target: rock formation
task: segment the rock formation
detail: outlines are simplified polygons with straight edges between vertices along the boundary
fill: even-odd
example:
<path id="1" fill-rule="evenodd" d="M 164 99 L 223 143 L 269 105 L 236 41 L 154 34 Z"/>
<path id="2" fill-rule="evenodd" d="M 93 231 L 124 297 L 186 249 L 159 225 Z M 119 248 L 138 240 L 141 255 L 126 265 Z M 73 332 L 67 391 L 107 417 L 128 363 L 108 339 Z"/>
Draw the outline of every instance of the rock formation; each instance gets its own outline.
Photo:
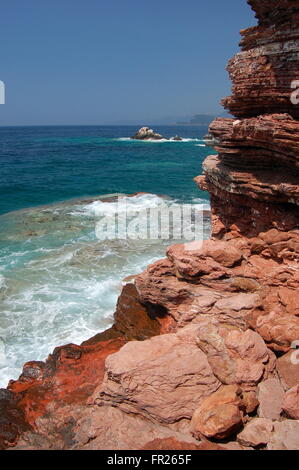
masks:
<path id="1" fill-rule="evenodd" d="M 299 0 L 248 0 L 258 17 L 258 26 L 242 31 L 242 51 L 230 61 L 228 68 L 233 84 L 233 93 L 223 104 L 238 119 L 218 118 L 212 123 L 209 131 L 215 140 L 218 154 L 208 157 L 204 163 L 204 174 L 194 179 L 200 188 L 210 192 L 212 213 L 212 237 L 202 243 L 171 246 L 167 251 L 167 257 L 154 263 L 135 279 L 135 286 L 127 285 L 119 299 L 114 326 L 79 346 L 69 345 L 56 349 L 45 363 L 27 363 L 18 381 L 12 381 L 7 390 L 0 393 L 0 408 L 5 410 L 0 419 L 0 447 L 14 446 L 18 449 L 250 449 L 299 449 L 299 354 L 294 348 L 299 342 L 299 179 L 299 122 L 299 107 L 290 98 L 299 63 Z"/>
<path id="2" fill-rule="evenodd" d="M 165 138 L 161 135 L 162 134 L 157 133 L 152 129 L 148 127 L 143 127 L 139 129 L 135 135 L 131 137 L 131 139 L 140 140 L 160 140 Z"/>
<path id="3" fill-rule="evenodd" d="M 135 135 L 131 137 L 131 139 L 136 140 L 163 140 L 178 141 L 182 141 L 183 139 L 179 136 L 177 135 L 168 139 L 161 135 L 162 134 L 157 133 L 152 129 L 148 127 L 142 127 L 137 131 Z"/>

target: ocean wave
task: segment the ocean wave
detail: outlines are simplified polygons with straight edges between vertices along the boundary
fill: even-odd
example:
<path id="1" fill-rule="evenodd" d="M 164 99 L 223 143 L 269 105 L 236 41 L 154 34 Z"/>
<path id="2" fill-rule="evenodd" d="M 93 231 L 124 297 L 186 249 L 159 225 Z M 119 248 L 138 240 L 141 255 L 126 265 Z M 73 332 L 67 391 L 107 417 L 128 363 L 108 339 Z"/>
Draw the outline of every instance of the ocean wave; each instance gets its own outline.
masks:
<path id="1" fill-rule="evenodd" d="M 123 138 L 118 138 L 114 140 L 123 141 L 137 142 L 152 143 L 179 143 L 198 142 L 204 142 L 204 140 L 197 138 L 182 138 L 182 140 L 164 139 L 157 140 L 155 139 L 147 139 L 145 140 L 133 139 L 129 137 L 121 137 Z"/>
<path id="2" fill-rule="evenodd" d="M 74 215 L 99 216 L 114 217 L 117 213 L 118 215 L 125 214 L 131 216 L 147 211 L 149 209 L 175 208 L 181 206 L 181 203 L 177 200 L 152 194 L 139 194 L 141 195 L 120 197 L 116 202 L 112 202 L 94 201 L 86 205 L 79 207 L 71 213 Z M 209 208 L 209 205 L 205 199 L 199 198 L 194 198 L 190 204 L 197 206 L 199 210 Z"/>
<path id="3" fill-rule="evenodd" d="M 113 216 L 116 214 L 127 213 L 127 214 L 139 212 L 148 209 L 160 206 L 166 204 L 166 200 L 159 196 L 152 194 L 139 194 L 141 195 L 120 197 L 116 202 L 112 202 L 94 201 L 93 202 L 83 206 L 78 206 L 72 213 L 72 215 L 103 216 Z"/>
<path id="4" fill-rule="evenodd" d="M 0 274 L 0 290 L 6 287 L 6 280 L 4 276 Z"/>

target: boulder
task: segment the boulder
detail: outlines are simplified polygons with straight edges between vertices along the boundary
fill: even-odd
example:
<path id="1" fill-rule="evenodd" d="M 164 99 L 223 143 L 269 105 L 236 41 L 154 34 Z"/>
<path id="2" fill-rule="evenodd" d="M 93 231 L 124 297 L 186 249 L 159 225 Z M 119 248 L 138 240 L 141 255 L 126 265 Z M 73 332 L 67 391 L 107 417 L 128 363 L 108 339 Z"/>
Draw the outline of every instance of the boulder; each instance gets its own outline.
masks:
<path id="1" fill-rule="evenodd" d="M 270 440 L 267 446 L 267 450 L 299 450 L 299 420 L 286 420 L 284 421 L 274 423 L 274 430 L 271 435 Z"/>
<path id="2" fill-rule="evenodd" d="M 202 435 L 208 438 L 221 439 L 226 438 L 238 430 L 242 424 L 242 412 L 240 411 L 241 401 L 240 397 L 242 392 L 236 385 L 226 385 L 228 386 L 223 386 L 217 391 L 202 401 L 200 405 L 194 413 L 191 422 L 191 431 L 194 436 L 200 439 Z"/>
<path id="3" fill-rule="evenodd" d="M 251 414 L 255 411 L 259 404 L 258 397 L 257 399 L 256 389 L 250 390 L 251 389 L 243 391 L 242 396 L 242 400 L 244 408 L 247 414 Z"/>
<path id="4" fill-rule="evenodd" d="M 232 384 L 236 383 L 245 386 L 256 386 L 268 373 L 274 368 L 272 353 L 267 347 L 262 338 L 255 332 L 251 330 L 241 331 L 235 327 L 218 324 L 207 319 L 200 322 L 197 334 L 197 342 L 199 346 L 206 354 L 210 365 L 216 377 L 224 384 Z"/>
<path id="5" fill-rule="evenodd" d="M 260 306 L 260 299 L 258 294 L 241 293 L 226 297 L 225 297 L 217 302 L 215 305 L 218 309 L 222 311 L 229 310 L 239 311 L 243 309 L 246 310 L 250 310 Z"/>
<path id="6" fill-rule="evenodd" d="M 277 359 L 277 363 L 276 367 L 282 384 L 286 390 L 295 386 L 299 383 L 299 351 L 294 348 L 287 353 Z"/>
<path id="7" fill-rule="evenodd" d="M 172 333 L 155 337 L 141 342 L 132 341 L 128 343 L 117 353 L 107 358 L 105 376 L 102 386 L 97 388 L 93 396 L 93 402 L 99 405 L 110 405 L 117 406 L 128 413 L 137 414 L 158 422 L 167 424 L 176 422 L 184 418 L 190 419 L 199 402 L 219 388 L 220 383 L 213 373 L 206 356 L 196 345 L 194 327 L 186 327 L 177 334 Z"/>
<path id="8" fill-rule="evenodd" d="M 271 433 L 273 429 L 273 424 L 272 420 L 263 418 L 255 418 L 248 422 L 242 432 L 238 434 L 237 439 L 240 444 L 245 446 L 252 447 L 257 447 L 264 446 L 270 441 Z"/>
<path id="9" fill-rule="evenodd" d="M 298 317 L 283 311 L 278 302 L 277 305 L 270 313 L 258 316 L 257 320 L 255 324 L 255 328 L 264 339 L 268 343 L 272 350 L 280 352 L 288 352 L 291 348 L 293 342 L 298 341 L 299 335 L 299 319 Z"/>
<path id="10" fill-rule="evenodd" d="M 294 419 L 299 420 L 299 384 L 298 384 L 286 392 L 283 399 L 282 408 L 286 415 L 291 418 Z"/>
<path id="11" fill-rule="evenodd" d="M 240 261 L 242 257 L 241 251 L 231 245 L 224 242 L 211 240 L 206 240 L 201 242 L 201 241 L 175 245 L 170 246 L 167 251 L 167 255 L 169 259 L 174 265 L 179 274 L 184 278 L 189 279 L 198 276 L 211 273 L 213 274 L 213 278 L 218 278 L 226 274 L 226 268 L 231 267 Z"/>

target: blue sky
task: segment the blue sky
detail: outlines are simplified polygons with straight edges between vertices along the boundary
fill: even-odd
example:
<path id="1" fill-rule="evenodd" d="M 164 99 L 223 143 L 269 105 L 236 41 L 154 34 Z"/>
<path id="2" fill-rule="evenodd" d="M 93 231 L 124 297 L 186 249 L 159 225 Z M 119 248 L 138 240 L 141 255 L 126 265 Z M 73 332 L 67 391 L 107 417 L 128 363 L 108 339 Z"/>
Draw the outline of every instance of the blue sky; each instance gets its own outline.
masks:
<path id="1" fill-rule="evenodd" d="M 230 84 L 225 67 L 227 60 L 239 50 L 238 45 L 240 39 L 239 30 L 257 24 L 253 13 L 245 0 L 146 0 L 33 0 L 10 0 L 2 3 L 0 19 L 0 79 L 6 84 L 6 105 L 0 105 L 0 125 L 99 124 L 154 122 L 170 116 L 188 116 L 197 113 L 213 114 L 220 111 L 219 100 L 230 93 Z"/>

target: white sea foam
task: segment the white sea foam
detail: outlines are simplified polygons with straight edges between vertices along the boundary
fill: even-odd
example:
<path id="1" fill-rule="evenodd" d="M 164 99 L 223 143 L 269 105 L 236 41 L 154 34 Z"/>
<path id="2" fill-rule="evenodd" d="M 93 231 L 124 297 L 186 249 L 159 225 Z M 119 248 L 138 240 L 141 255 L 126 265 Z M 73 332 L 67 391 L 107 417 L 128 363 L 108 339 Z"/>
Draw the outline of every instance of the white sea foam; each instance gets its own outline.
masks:
<path id="1" fill-rule="evenodd" d="M 125 212 L 128 214 L 143 211 L 152 208 L 160 206 L 166 204 L 165 199 L 156 195 L 150 194 L 141 194 L 131 197 L 122 197 L 116 202 L 111 202 L 95 201 L 86 205 L 82 206 L 77 206 L 73 212 L 72 210 L 72 215 L 80 215 L 95 216 L 99 215 L 106 216 L 111 216 Z"/>
<path id="2" fill-rule="evenodd" d="M 158 139 L 148 139 L 144 140 L 140 139 L 133 139 L 129 137 L 122 137 L 115 140 L 122 141 L 138 142 L 151 143 L 179 143 L 198 142 L 205 142 L 201 139 L 197 138 L 181 138 L 181 140 L 167 139 L 165 138 L 157 140 Z"/>

